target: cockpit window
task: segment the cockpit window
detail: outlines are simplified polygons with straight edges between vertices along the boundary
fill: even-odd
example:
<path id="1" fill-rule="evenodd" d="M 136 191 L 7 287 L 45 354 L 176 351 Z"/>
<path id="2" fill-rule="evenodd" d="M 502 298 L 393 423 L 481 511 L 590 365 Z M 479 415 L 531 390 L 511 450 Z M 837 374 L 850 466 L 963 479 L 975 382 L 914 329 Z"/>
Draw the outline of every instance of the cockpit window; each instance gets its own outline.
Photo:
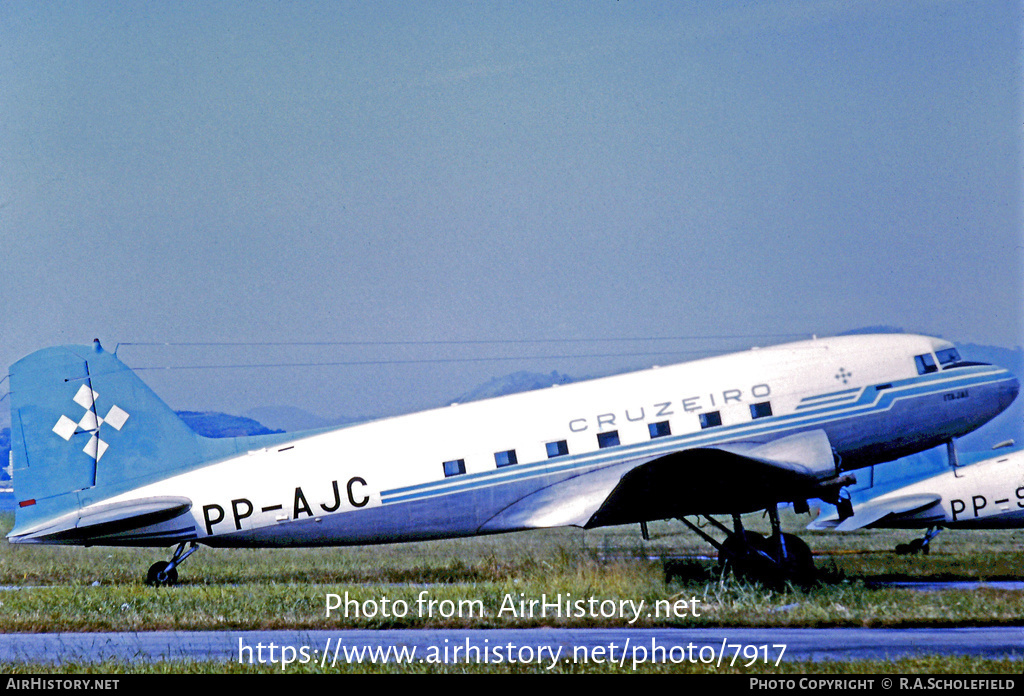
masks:
<path id="1" fill-rule="evenodd" d="M 938 371 L 938 368 L 931 353 L 915 356 L 918 373 L 921 375 Z"/>
<path id="2" fill-rule="evenodd" d="M 961 358 L 958 352 L 955 348 L 948 348 L 950 349 L 940 350 L 936 352 L 936 356 L 940 365 L 944 367 L 950 365 L 961 362 Z"/>

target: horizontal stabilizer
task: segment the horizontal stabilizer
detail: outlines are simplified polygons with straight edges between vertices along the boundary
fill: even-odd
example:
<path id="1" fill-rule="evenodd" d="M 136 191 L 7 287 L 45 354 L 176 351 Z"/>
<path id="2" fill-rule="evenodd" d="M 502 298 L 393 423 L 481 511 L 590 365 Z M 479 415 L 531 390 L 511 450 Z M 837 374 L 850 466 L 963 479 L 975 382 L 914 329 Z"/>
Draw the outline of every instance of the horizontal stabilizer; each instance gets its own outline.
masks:
<path id="1" fill-rule="evenodd" d="M 150 497 L 88 506 L 23 531 L 15 530 L 8 538 L 13 543 L 65 542 L 80 543 L 149 526 L 173 519 L 189 511 L 193 503 L 187 497 Z"/>
<path id="2" fill-rule="evenodd" d="M 931 507 L 941 501 L 941 496 L 934 494 L 919 494 L 871 500 L 854 508 L 854 515 L 844 520 L 840 520 L 837 513 L 817 519 L 806 527 L 813 530 L 851 531 L 868 527 L 888 517 L 890 522 L 900 517 L 914 515 Z"/>

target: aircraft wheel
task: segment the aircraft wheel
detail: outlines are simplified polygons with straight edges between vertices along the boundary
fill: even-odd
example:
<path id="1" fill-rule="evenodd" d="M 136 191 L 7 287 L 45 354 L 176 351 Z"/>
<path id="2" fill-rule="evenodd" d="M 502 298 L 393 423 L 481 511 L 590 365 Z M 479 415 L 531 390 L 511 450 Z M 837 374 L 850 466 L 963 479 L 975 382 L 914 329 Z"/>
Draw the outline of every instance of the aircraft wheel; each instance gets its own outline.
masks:
<path id="1" fill-rule="evenodd" d="M 730 535 L 723 544 L 720 554 L 720 565 L 724 568 L 732 569 L 737 576 L 756 581 L 774 588 L 782 588 L 787 581 L 801 585 L 807 585 L 813 582 L 816 576 L 816 569 L 811 551 L 807 544 L 797 536 L 790 534 L 783 534 L 786 551 L 785 557 L 780 558 L 779 545 L 771 538 L 767 538 L 759 534 L 747 532 L 744 539 L 736 535 Z"/>
<path id="2" fill-rule="evenodd" d="M 152 565 L 148 572 L 146 581 L 147 585 L 154 586 L 167 586 L 176 585 L 178 578 L 178 574 L 176 568 L 171 567 L 168 571 L 169 562 L 160 561 Z"/>
<path id="3" fill-rule="evenodd" d="M 764 554 L 768 552 L 768 541 L 764 536 L 750 531 L 742 535 L 736 534 L 730 534 L 723 543 L 719 555 L 719 564 L 724 569 L 731 569 L 738 576 L 746 576 L 757 575 L 757 569 L 770 561 Z"/>
<path id="4" fill-rule="evenodd" d="M 922 553 L 928 554 L 929 550 L 929 546 L 921 539 L 916 539 L 908 543 L 902 544 L 898 544 L 895 549 L 896 554 L 904 555 Z"/>
<path id="5" fill-rule="evenodd" d="M 779 566 L 784 579 L 803 585 L 813 582 L 816 576 L 816 568 L 810 548 L 801 538 L 791 534 L 782 534 L 786 549 L 786 557 L 779 560 Z"/>

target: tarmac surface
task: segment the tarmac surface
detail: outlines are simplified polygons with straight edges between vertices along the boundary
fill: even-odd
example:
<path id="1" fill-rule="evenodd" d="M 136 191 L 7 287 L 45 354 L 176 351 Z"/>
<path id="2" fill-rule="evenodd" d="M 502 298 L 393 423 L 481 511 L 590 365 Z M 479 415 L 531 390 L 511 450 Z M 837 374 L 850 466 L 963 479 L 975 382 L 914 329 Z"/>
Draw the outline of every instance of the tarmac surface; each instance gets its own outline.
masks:
<path id="1" fill-rule="evenodd" d="M 791 628 L 663 629 L 354 630 L 0 634 L 0 664 L 82 664 L 106 661 L 129 663 L 164 660 L 270 664 L 285 670 L 313 661 L 326 669 L 353 662 L 488 663 L 528 662 L 551 668 L 559 663 L 615 663 L 627 671 L 647 662 L 697 663 L 772 667 L 782 661 L 842 661 L 871 659 L 884 660 L 929 655 L 1024 659 L 1024 626 L 1005 627 L 892 629 L 844 628 L 802 629 Z"/>

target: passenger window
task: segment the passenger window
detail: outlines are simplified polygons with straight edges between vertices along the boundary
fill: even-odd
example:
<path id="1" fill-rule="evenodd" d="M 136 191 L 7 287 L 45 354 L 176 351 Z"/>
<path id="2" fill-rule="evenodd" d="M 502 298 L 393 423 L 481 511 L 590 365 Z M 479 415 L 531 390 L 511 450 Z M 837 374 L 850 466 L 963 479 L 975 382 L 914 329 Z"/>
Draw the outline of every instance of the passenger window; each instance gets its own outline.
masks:
<path id="1" fill-rule="evenodd" d="M 620 444 L 618 432 L 616 430 L 604 433 L 599 433 L 597 436 L 599 448 L 604 448 L 616 446 Z"/>
<path id="2" fill-rule="evenodd" d="M 702 430 L 712 427 L 720 426 L 722 423 L 720 412 L 717 411 L 700 414 L 699 417 Z"/>
<path id="3" fill-rule="evenodd" d="M 503 467 L 518 464 L 515 450 L 509 450 L 507 451 L 498 452 L 494 454 L 497 467 Z"/>
<path id="4" fill-rule="evenodd" d="M 568 454 L 567 441 L 562 440 L 560 441 L 547 443 L 546 447 L 548 458 L 552 458 Z"/>
<path id="5" fill-rule="evenodd" d="M 668 421 L 664 421 L 660 422 L 649 424 L 649 432 L 652 439 L 671 435 L 671 429 Z"/>
<path id="6" fill-rule="evenodd" d="M 753 419 L 768 417 L 772 415 L 772 411 L 770 402 L 762 402 L 749 405 L 750 407 L 751 415 Z"/>
<path id="7" fill-rule="evenodd" d="M 938 368 L 931 353 L 915 356 L 915 360 L 919 375 L 935 372 L 939 369 Z"/>
<path id="8" fill-rule="evenodd" d="M 465 463 L 463 459 L 459 459 L 443 462 L 443 468 L 445 477 L 449 477 L 464 474 L 466 470 L 465 467 Z"/>

